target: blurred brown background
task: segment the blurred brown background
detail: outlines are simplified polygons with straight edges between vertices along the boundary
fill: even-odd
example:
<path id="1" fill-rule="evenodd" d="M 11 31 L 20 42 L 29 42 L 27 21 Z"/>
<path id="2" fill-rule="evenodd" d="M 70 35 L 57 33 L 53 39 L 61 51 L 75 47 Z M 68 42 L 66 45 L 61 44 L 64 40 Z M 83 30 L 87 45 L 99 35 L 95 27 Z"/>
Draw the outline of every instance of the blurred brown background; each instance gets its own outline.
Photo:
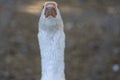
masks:
<path id="1" fill-rule="evenodd" d="M 120 80 L 120 0 L 55 0 L 60 4 L 61 12 L 64 21 L 66 37 L 66 46 L 65 55 L 66 71 L 65 69 L 66 76 L 66 80 Z M 41 73 L 40 65 L 40 61 L 39 48 L 37 39 L 38 25 L 38 21 L 40 16 L 40 12 L 43 4 L 43 0 L 0 0 L 0 80 L 40 80 L 40 71 Z"/>

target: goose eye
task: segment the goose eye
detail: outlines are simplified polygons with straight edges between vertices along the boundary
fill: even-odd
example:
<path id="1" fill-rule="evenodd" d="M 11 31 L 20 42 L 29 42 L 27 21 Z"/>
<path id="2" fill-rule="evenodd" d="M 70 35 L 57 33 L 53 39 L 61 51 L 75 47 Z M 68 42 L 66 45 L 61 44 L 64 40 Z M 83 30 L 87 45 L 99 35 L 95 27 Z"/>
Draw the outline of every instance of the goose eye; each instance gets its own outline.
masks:
<path id="1" fill-rule="evenodd" d="M 43 5 L 42 10 L 44 7 Z"/>
<path id="2" fill-rule="evenodd" d="M 57 8 L 59 9 L 60 8 L 57 4 Z"/>

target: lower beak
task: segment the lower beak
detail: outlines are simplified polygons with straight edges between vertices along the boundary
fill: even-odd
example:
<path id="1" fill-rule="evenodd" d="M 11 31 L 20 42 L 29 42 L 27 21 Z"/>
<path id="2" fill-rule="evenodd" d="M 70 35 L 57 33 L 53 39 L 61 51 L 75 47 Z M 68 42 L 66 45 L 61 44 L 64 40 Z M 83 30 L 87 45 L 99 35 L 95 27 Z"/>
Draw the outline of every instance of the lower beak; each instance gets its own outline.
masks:
<path id="1" fill-rule="evenodd" d="M 50 16 L 55 17 L 56 17 L 57 13 L 56 14 L 56 9 L 52 7 L 46 7 L 45 12 L 45 16 L 46 18 Z"/>

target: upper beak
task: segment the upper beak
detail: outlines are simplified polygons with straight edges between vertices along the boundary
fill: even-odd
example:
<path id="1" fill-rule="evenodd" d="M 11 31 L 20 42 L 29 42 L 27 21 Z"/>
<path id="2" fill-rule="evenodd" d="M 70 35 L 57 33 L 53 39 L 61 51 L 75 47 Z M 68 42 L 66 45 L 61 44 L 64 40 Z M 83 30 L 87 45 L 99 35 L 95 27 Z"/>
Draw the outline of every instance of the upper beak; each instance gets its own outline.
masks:
<path id="1" fill-rule="evenodd" d="M 50 6 L 52 7 L 46 7 L 47 10 L 54 10 L 54 7 Z"/>
<path id="2" fill-rule="evenodd" d="M 56 8 L 55 8 L 52 6 L 47 6 L 45 10 L 45 17 L 47 18 L 49 16 L 56 17 L 57 13 L 56 12 Z"/>

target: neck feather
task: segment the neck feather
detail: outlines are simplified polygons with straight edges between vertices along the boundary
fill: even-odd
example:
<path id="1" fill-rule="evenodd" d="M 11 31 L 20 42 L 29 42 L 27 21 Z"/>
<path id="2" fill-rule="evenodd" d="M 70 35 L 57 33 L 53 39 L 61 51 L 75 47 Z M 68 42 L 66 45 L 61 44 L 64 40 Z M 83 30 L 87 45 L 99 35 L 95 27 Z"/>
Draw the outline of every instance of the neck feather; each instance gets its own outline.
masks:
<path id="1" fill-rule="evenodd" d="M 64 71 L 64 53 L 65 41 L 65 37 L 63 29 L 60 29 L 54 32 L 55 33 L 46 31 L 43 30 L 39 31 L 38 36 L 39 43 L 41 52 L 41 60 L 42 72 L 42 76 L 41 80 L 65 80 Z"/>

